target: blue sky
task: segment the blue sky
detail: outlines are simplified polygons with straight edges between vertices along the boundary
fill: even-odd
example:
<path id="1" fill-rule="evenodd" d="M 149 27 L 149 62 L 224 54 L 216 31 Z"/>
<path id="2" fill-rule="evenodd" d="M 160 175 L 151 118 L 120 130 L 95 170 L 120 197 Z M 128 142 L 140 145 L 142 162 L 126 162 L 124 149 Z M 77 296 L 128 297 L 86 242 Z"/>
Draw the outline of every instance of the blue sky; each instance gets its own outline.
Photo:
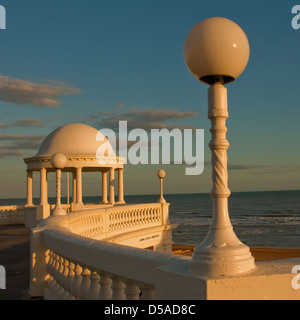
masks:
<path id="1" fill-rule="evenodd" d="M 25 196 L 26 180 L 24 157 L 35 154 L 43 137 L 61 125 L 72 122 L 82 122 L 100 129 L 110 117 L 127 116 L 135 119 L 137 111 L 146 110 L 148 117 L 140 124 L 146 126 L 154 112 L 168 110 L 171 117 L 162 119 L 158 124 L 169 126 L 192 126 L 205 130 L 205 161 L 209 163 L 210 157 L 208 146 L 210 122 L 207 118 L 207 86 L 198 82 L 188 71 L 183 60 L 183 44 L 188 31 L 200 20 L 214 16 L 222 16 L 233 20 L 243 28 L 250 42 L 251 54 L 247 68 L 237 80 L 227 85 L 229 102 L 228 139 L 231 145 L 229 152 L 229 184 L 232 191 L 299 189 L 300 177 L 300 128 L 299 124 L 300 114 L 299 94 L 300 90 L 300 30 L 293 30 L 291 23 L 293 17 L 291 10 L 298 2 L 285 0 L 269 1 L 231 1 L 127 0 L 50 1 L 30 0 L 24 1 L 0 0 L 7 12 L 7 30 L 0 30 L 1 52 L 0 75 L 0 178 L 2 182 L 0 198 Z M 200 176 L 184 176 L 184 169 L 178 166 L 128 166 L 125 172 L 125 193 L 158 193 L 157 169 L 163 167 L 167 172 L 165 187 L 167 193 L 209 192 L 211 188 L 211 169 L 208 163 Z M 100 178 L 88 174 L 84 194 L 97 195 Z M 182 118 L 174 117 L 175 112 L 181 112 Z M 40 178 L 35 174 L 36 185 Z"/>

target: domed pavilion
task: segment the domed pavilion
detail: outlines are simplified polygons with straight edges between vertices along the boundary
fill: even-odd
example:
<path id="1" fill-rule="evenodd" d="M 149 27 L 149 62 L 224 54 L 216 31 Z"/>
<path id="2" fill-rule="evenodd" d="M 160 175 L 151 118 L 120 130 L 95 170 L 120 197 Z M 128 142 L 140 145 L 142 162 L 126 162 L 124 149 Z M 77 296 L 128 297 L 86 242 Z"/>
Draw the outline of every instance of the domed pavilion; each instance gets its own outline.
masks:
<path id="1" fill-rule="evenodd" d="M 35 156 L 29 158 L 25 158 L 24 161 L 27 166 L 27 207 L 33 206 L 33 172 L 40 172 L 40 202 L 37 206 L 37 220 L 46 219 L 50 214 L 50 206 L 48 202 L 48 184 L 47 173 L 57 171 L 51 164 L 51 160 L 52 156 L 58 153 L 64 154 L 67 159 L 66 164 L 61 170 L 63 172 L 71 173 L 73 178 L 72 195 L 72 202 L 69 207 L 70 212 L 83 209 L 85 205 L 82 198 L 82 174 L 85 172 L 100 172 L 102 175 L 102 198 L 100 204 L 104 204 L 115 205 L 115 171 L 118 171 L 118 197 L 117 204 L 124 204 L 123 173 L 124 169 L 123 165 L 126 159 L 116 156 L 107 138 L 100 132 L 96 129 L 85 124 L 77 123 L 71 123 L 63 126 L 55 130 L 46 137 L 42 143 L 38 152 Z M 96 152 L 101 148 L 109 150 L 100 159 Z"/>

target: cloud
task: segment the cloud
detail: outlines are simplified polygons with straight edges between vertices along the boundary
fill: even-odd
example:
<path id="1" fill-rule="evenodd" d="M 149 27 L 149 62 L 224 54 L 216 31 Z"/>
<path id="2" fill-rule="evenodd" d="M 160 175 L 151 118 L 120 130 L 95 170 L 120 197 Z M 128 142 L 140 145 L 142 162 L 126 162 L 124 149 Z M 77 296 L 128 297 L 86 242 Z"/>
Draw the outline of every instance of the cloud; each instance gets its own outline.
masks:
<path id="1" fill-rule="evenodd" d="M 79 94 L 82 92 L 78 89 L 72 87 L 62 82 L 54 82 L 47 84 L 40 84 L 22 80 L 18 79 L 11 78 L 7 76 L 0 75 L 0 100 L 16 104 L 22 104 L 31 105 L 37 107 L 59 107 L 61 103 L 60 104 L 59 98 L 63 95 L 68 95 Z"/>
<path id="2" fill-rule="evenodd" d="M 25 155 L 25 154 L 24 150 L 28 151 L 29 150 L 38 150 L 41 144 L 45 138 L 45 135 L 28 135 L 6 134 L 0 134 L 0 158 L 3 158 L 9 156 L 16 156 Z"/>
<path id="3" fill-rule="evenodd" d="M 6 123 L 0 122 L 0 129 L 2 129 L 12 127 L 21 127 L 38 128 L 42 128 L 46 127 L 46 124 L 42 121 L 44 120 L 39 119 L 27 118 L 23 118 L 25 119 L 20 119 L 12 122 L 8 122 Z"/>
<path id="4" fill-rule="evenodd" d="M 107 128 L 115 130 L 118 130 L 119 126 L 119 121 L 127 121 L 128 129 L 129 130 L 137 128 L 143 129 L 149 131 L 152 129 L 161 129 L 165 128 L 171 130 L 177 128 L 182 130 L 188 128 L 195 129 L 196 127 L 179 124 L 173 124 L 174 120 L 183 120 L 187 118 L 194 118 L 198 116 L 197 112 L 186 111 L 168 110 L 169 109 L 161 110 L 155 110 L 150 108 L 144 109 L 135 108 L 131 108 L 130 111 L 121 113 L 116 113 L 110 116 L 106 116 L 99 114 L 89 118 L 92 120 L 93 119 L 99 128 Z M 100 119 L 97 121 L 96 119 Z"/>
<path id="5" fill-rule="evenodd" d="M 119 103 L 121 104 L 117 104 L 116 107 L 119 109 L 123 109 L 125 106 L 126 105 Z"/>
<path id="6" fill-rule="evenodd" d="M 232 164 L 234 165 L 229 164 L 228 166 L 228 170 L 250 170 L 263 169 L 267 169 L 268 167 L 269 166 L 261 165 L 248 165 L 240 164 L 236 165 Z"/>

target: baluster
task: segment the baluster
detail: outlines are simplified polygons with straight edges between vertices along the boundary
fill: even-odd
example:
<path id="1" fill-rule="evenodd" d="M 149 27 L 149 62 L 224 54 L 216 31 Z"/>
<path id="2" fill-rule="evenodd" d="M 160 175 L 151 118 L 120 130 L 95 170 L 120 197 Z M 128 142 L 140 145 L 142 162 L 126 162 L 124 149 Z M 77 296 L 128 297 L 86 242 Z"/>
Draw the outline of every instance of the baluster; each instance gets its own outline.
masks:
<path id="1" fill-rule="evenodd" d="M 50 250 L 49 255 L 49 260 L 47 265 L 47 269 L 50 276 L 49 279 L 50 281 L 53 280 L 53 274 L 52 276 L 54 267 L 53 262 L 54 264 L 54 254 L 52 250 Z"/>
<path id="2" fill-rule="evenodd" d="M 133 223 L 132 219 L 133 221 L 132 211 L 130 211 L 132 210 L 128 211 L 128 226 L 132 226 L 132 221 Z"/>
<path id="3" fill-rule="evenodd" d="M 90 277 L 91 273 L 89 269 L 87 267 L 83 267 L 82 278 L 81 284 L 80 287 L 78 296 L 80 300 L 87 300 L 88 293 L 90 288 Z"/>
<path id="4" fill-rule="evenodd" d="M 101 225 L 100 217 L 98 214 L 95 218 L 95 235 L 98 235 L 101 228 L 100 229 Z"/>
<path id="5" fill-rule="evenodd" d="M 70 261 L 69 264 L 68 269 L 69 267 L 69 271 L 66 283 L 66 288 L 68 291 L 70 295 L 69 294 L 69 299 L 74 300 L 72 299 L 76 299 L 75 298 L 72 293 L 72 284 L 74 280 L 75 276 L 75 271 L 74 273 L 75 265 L 74 263 Z"/>
<path id="6" fill-rule="evenodd" d="M 128 227 L 129 223 L 128 225 L 128 219 L 129 221 L 128 216 L 128 211 L 124 211 L 124 223 L 123 221 L 124 225 L 123 227 Z"/>
<path id="7" fill-rule="evenodd" d="M 132 212 L 132 220 L 134 227 L 136 224 L 136 212 L 134 209 Z"/>
<path id="8" fill-rule="evenodd" d="M 49 291 L 51 291 L 50 289 L 53 284 L 53 279 L 51 273 L 51 269 L 53 261 L 53 252 L 50 250 L 46 251 L 48 252 L 46 261 L 47 267 L 47 272 L 48 272 L 46 284 L 44 292 L 44 298 L 45 300 L 49 300 L 50 298 Z"/>
<path id="9" fill-rule="evenodd" d="M 125 289 L 125 285 L 123 281 L 119 278 L 115 276 L 112 279 L 112 300 L 125 300 L 126 298 L 124 291 Z"/>
<path id="10" fill-rule="evenodd" d="M 143 285 L 141 287 L 141 300 L 155 300 L 155 290 L 153 286 Z"/>
<path id="11" fill-rule="evenodd" d="M 70 298 L 70 294 L 68 290 L 67 289 L 68 282 L 69 268 L 69 262 L 66 258 L 62 259 L 64 260 L 63 265 L 64 267 L 62 275 L 62 281 L 61 283 L 62 287 L 64 290 L 63 292 L 59 297 L 60 300 L 68 300 Z"/>
<path id="12" fill-rule="evenodd" d="M 137 211 L 138 220 L 138 224 L 141 224 L 141 213 L 138 209 Z"/>
<path id="13" fill-rule="evenodd" d="M 140 298 L 139 296 L 141 291 L 138 285 L 132 281 L 128 280 L 130 281 L 126 281 L 126 288 L 125 290 L 126 300 L 139 300 Z"/>
<path id="14" fill-rule="evenodd" d="M 138 209 L 140 220 L 140 224 L 143 224 L 144 216 L 144 211 L 140 209 L 139 211 Z"/>
<path id="15" fill-rule="evenodd" d="M 120 215 L 118 211 L 116 214 L 116 228 L 118 231 L 119 227 L 120 219 Z"/>
<path id="16" fill-rule="evenodd" d="M 49 288 L 51 291 L 51 293 L 56 292 L 60 287 L 58 283 L 59 271 L 60 266 L 59 261 L 59 255 L 53 252 L 53 259 L 52 276 L 53 280 L 50 285 Z"/>
<path id="17" fill-rule="evenodd" d="M 112 284 L 112 280 L 108 274 L 100 272 L 100 289 L 99 293 L 98 300 L 110 300 L 112 296 L 112 287 L 111 289 Z"/>
<path id="18" fill-rule="evenodd" d="M 100 277 L 98 273 L 94 271 L 93 271 L 90 276 L 90 288 L 88 293 L 87 300 L 97 300 L 98 298 L 100 287 L 100 282 L 99 284 L 100 278 Z"/>
<path id="19" fill-rule="evenodd" d="M 150 213 L 150 222 L 154 222 L 155 221 L 154 216 L 154 209 L 151 208 Z"/>
<path id="20" fill-rule="evenodd" d="M 59 260 L 58 258 L 59 263 L 58 274 L 57 281 L 61 286 L 63 285 L 63 281 L 64 277 L 63 278 L 64 266 L 64 258 L 59 256 Z"/>
<path id="21" fill-rule="evenodd" d="M 57 275 L 57 280 L 56 280 L 58 284 L 58 288 L 56 290 L 55 295 L 55 299 L 59 299 L 57 298 L 64 293 L 64 287 L 63 289 L 64 279 L 64 273 L 63 275 L 64 269 L 64 258 L 59 256 L 58 257 L 58 261 L 59 265 Z"/>
<path id="22" fill-rule="evenodd" d="M 75 271 L 75 275 L 72 283 L 71 292 L 73 296 L 77 299 L 79 299 L 79 293 L 82 280 L 82 267 L 78 264 L 76 264 Z"/>
<path id="23" fill-rule="evenodd" d="M 119 222 L 119 229 L 123 228 L 124 226 L 124 214 L 125 213 L 121 212 L 119 214 L 120 219 Z"/>
<path id="24" fill-rule="evenodd" d="M 157 221 L 161 221 L 162 220 L 161 209 L 160 208 L 156 209 L 156 211 Z"/>
<path id="25" fill-rule="evenodd" d="M 112 220 L 111 218 L 111 226 L 113 232 L 115 229 L 116 220 L 115 219 L 115 215 L 113 212 L 111 215 Z"/>

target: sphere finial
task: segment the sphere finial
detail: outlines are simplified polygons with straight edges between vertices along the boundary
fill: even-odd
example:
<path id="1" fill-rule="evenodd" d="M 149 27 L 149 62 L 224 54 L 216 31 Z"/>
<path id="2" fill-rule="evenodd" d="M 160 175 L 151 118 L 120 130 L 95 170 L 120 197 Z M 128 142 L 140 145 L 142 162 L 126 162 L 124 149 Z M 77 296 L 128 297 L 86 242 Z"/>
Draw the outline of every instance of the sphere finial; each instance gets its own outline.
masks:
<path id="1" fill-rule="evenodd" d="M 56 169 L 62 169 L 66 166 L 67 162 L 67 160 L 66 156 L 62 153 L 57 153 L 53 155 L 52 156 L 50 160 L 51 165 Z"/>
<path id="2" fill-rule="evenodd" d="M 242 29 L 234 22 L 228 19 L 220 17 L 212 17 L 204 20 L 195 25 L 191 30 L 187 36 L 184 47 L 184 58 L 188 68 L 193 75 L 203 82 L 211 85 L 217 82 L 225 84 L 235 80 L 245 69 L 249 60 L 250 48 L 247 37 Z"/>
<path id="3" fill-rule="evenodd" d="M 158 178 L 162 179 L 166 176 L 166 172 L 165 171 L 161 169 L 162 170 L 158 170 L 157 175 Z"/>

